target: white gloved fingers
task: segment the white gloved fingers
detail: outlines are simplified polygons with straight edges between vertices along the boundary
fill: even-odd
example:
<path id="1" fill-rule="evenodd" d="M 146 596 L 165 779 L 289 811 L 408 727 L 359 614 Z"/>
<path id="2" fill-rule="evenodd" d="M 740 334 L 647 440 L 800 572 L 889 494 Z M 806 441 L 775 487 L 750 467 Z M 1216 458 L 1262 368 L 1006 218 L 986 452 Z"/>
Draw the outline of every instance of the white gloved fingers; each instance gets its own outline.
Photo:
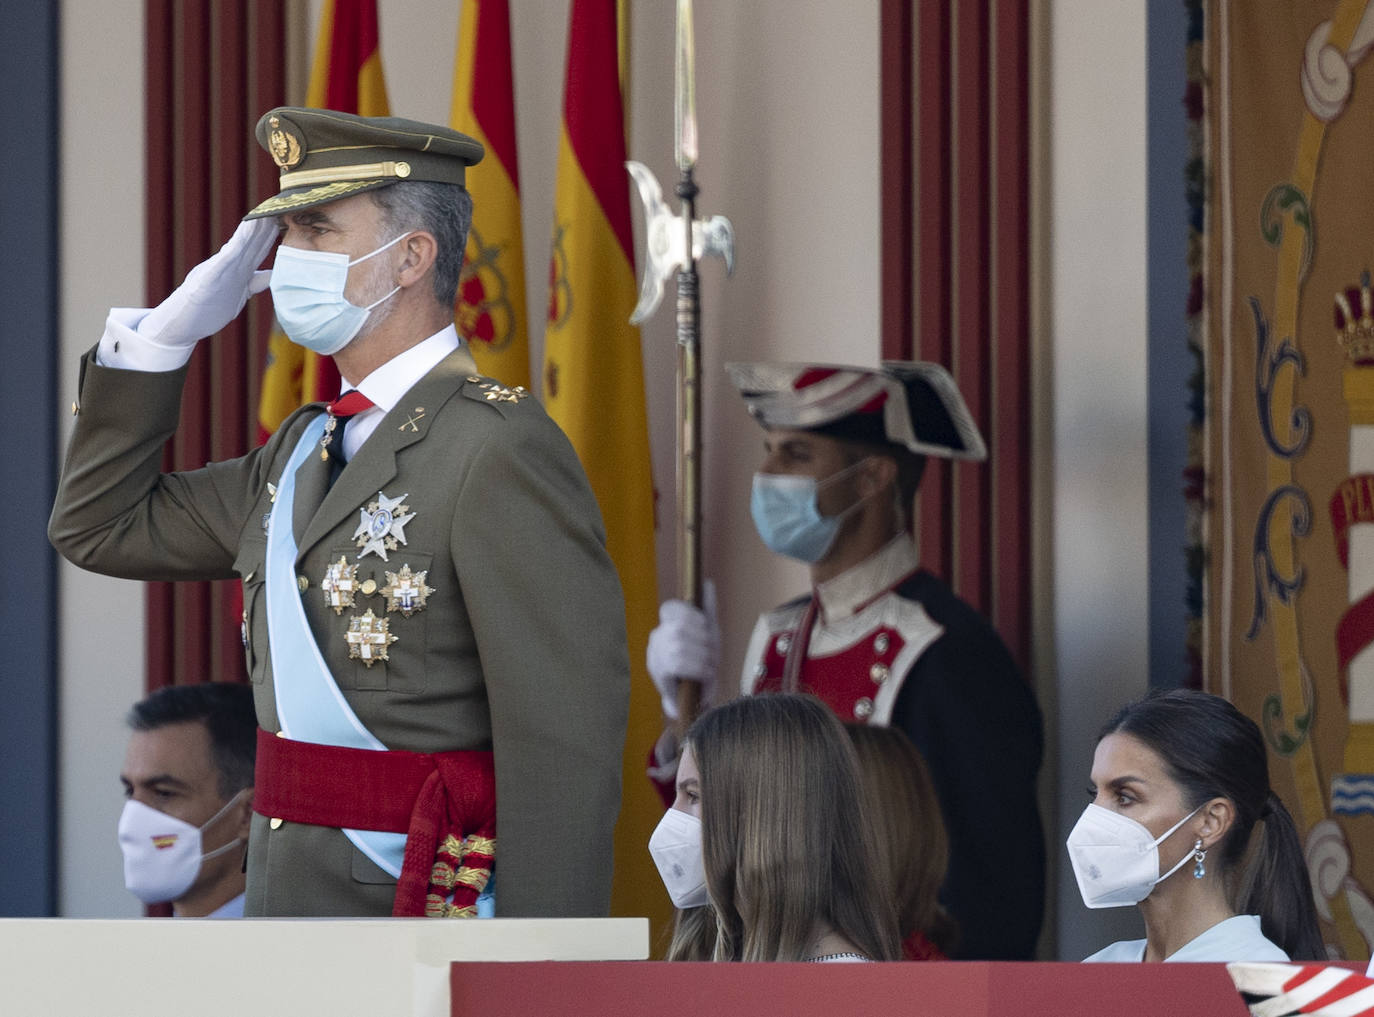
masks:
<path id="1" fill-rule="evenodd" d="M 676 678 L 704 682 L 715 669 L 719 653 L 718 625 L 704 611 L 683 601 L 668 601 L 661 606 L 659 627 L 655 629 L 659 658 L 656 662 L 662 670 L 670 671 Z"/>
<path id="2" fill-rule="evenodd" d="M 661 697 L 664 714 L 670 719 L 677 719 L 677 685 L 680 680 L 696 681 L 702 685 L 702 702 L 709 701 L 714 690 L 719 663 L 720 633 L 715 614 L 715 585 L 708 581 L 703 590 L 703 609 L 678 599 L 666 601 L 660 606 L 660 624 L 650 633 L 646 655 L 646 663 L 651 677 Z"/>
<path id="3" fill-rule="evenodd" d="M 281 234 L 281 226 L 277 217 L 268 217 L 242 221 L 225 246 L 227 247 L 242 242 L 247 266 L 254 269 L 262 262 Z"/>
<path id="4" fill-rule="evenodd" d="M 235 232 L 219 251 L 192 269 L 180 286 L 145 317 L 138 327 L 139 334 L 164 346 L 185 347 L 219 331 L 239 314 L 257 282 L 256 271 L 279 234 L 275 218 L 242 221 Z"/>

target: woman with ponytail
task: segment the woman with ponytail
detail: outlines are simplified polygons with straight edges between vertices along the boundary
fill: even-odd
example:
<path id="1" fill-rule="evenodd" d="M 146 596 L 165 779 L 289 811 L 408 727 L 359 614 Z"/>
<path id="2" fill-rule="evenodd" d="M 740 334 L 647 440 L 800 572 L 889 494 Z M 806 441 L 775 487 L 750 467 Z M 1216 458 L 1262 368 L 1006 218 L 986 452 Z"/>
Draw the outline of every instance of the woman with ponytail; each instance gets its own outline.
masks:
<path id="1" fill-rule="evenodd" d="M 1089 793 L 1092 800 L 1067 840 L 1068 851 L 1085 904 L 1090 908 L 1137 905 L 1146 924 L 1146 939 L 1115 943 L 1086 959 L 1090 961 L 1269 961 L 1326 959 L 1310 886 L 1293 818 L 1270 788 L 1265 746 L 1257 726 L 1223 698 L 1180 688 L 1153 694 L 1124 708 L 1102 731 L 1094 757 Z"/>

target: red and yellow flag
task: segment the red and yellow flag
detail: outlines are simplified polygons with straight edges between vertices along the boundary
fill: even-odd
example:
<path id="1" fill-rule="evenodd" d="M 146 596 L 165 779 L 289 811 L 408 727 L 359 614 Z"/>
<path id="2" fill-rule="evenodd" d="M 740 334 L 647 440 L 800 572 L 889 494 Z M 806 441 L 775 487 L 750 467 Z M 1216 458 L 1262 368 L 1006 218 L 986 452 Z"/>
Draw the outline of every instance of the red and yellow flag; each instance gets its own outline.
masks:
<path id="1" fill-rule="evenodd" d="M 378 18 L 376 0 L 324 0 L 305 105 L 370 116 L 387 116 L 389 111 L 380 58 Z M 258 408 L 259 442 L 264 441 L 292 411 L 305 403 L 335 398 L 339 389 L 339 376 L 332 359 L 305 350 L 290 341 L 278 327 L 272 329 Z"/>
<path id="2" fill-rule="evenodd" d="M 546 408 L 571 439 L 583 463 L 605 519 L 609 550 L 619 572 L 625 597 L 632 678 L 630 716 L 623 776 L 623 805 L 617 829 L 613 912 L 620 915 L 650 915 L 661 928 L 671 910 L 647 848 L 648 839 L 664 810 L 644 772 L 645 756 L 661 730 L 660 704 L 643 665 L 648 634 L 657 617 L 653 492 L 640 333 L 627 321 L 637 301 L 622 102 L 618 67 L 616 0 L 573 0 L 557 175 L 543 385 Z"/>
<path id="3" fill-rule="evenodd" d="M 487 152 L 482 162 L 467 171 L 467 186 L 474 200 L 474 211 L 455 308 L 455 322 L 460 335 L 468 342 L 481 372 L 508 384 L 530 387 L 530 364 L 514 103 L 509 7 L 508 0 L 463 0 L 452 96 L 451 126 L 481 141 Z"/>

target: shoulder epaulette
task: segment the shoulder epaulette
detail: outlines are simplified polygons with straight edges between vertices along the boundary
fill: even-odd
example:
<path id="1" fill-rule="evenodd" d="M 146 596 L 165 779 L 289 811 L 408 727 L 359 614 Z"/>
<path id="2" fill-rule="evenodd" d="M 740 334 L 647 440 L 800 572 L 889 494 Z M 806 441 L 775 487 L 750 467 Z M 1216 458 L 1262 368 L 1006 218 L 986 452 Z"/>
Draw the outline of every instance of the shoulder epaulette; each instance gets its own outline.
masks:
<path id="1" fill-rule="evenodd" d="M 463 387 L 463 392 L 469 399 L 490 403 L 500 408 L 505 404 L 518 404 L 532 394 L 522 386 L 509 387 L 491 378 L 478 375 L 468 375 L 465 380 L 468 384 Z"/>

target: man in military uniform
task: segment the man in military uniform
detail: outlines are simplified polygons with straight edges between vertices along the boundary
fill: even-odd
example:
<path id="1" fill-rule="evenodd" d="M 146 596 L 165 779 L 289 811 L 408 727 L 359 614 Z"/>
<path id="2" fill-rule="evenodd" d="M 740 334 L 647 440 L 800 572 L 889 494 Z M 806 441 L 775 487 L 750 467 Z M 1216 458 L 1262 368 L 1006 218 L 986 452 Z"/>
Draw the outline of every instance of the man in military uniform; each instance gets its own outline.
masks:
<path id="1" fill-rule="evenodd" d="M 974 959 L 1031 958 L 1043 915 L 1044 844 L 1036 800 L 1036 778 L 1042 755 L 1041 721 L 1035 698 L 994 629 L 935 576 L 921 568 L 907 522 L 927 456 L 985 459 L 984 444 L 950 376 L 939 364 L 890 362 L 880 370 L 800 364 L 735 364 L 727 369 L 766 436 L 764 462 L 755 477 L 751 509 L 760 536 L 773 551 L 809 563 L 813 591 L 760 617 L 745 657 L 741 693 L 803 690 L 815 693 L 845 721 L 900 727 L 929 763 L 949 834 L 949 868 L 941 899 L 960 927 L 954 957 Z M 648 650 L 649 669 L 671 716 L 679 679 L 713 684 L 720 637 L 713 614 L 673 600 L 664 604 Z M 673 770 L 671 738 L 659 744 L 654 776 L 660 780 Z"/>
<path id="2" fill-rule="evenodd" d="M 623 601 L 595 501 L 571 445 L 528 394 L 479 376 L 451 321 L 471 210 L 463 172 L 483 156 L 480 144 L 450 129 L 396 118 L 364 118 L 330 111 L 280 108 L 262 117 L 256 135 L 281 168 L 281 192 L 251 211 L 229 242 L 154 310 L 114 309 L 98 346 L 82 359 L 79 412 L 49 530 L 54 545 L 75 564 L 107 574 L 151 580 L 242 578 L 245 640 L 260 730 L 245 912 L 250 915 L 471 914 L 484 908 L 494 853 L 497 913 L 503 916 L 599 915 L 607 912 L 628 690 Z M 221 329 L 269 279 L 278 319 L 290 339 L 334 359 L 348 391 L 332 404 L 302 407 L 262 447 L 239 459 L 174 474 L 159 474 L 160 448 L 176 427 L 185 363 L 197 341 Z M 272 272 L 256 271 L 281 231 Z"/>

